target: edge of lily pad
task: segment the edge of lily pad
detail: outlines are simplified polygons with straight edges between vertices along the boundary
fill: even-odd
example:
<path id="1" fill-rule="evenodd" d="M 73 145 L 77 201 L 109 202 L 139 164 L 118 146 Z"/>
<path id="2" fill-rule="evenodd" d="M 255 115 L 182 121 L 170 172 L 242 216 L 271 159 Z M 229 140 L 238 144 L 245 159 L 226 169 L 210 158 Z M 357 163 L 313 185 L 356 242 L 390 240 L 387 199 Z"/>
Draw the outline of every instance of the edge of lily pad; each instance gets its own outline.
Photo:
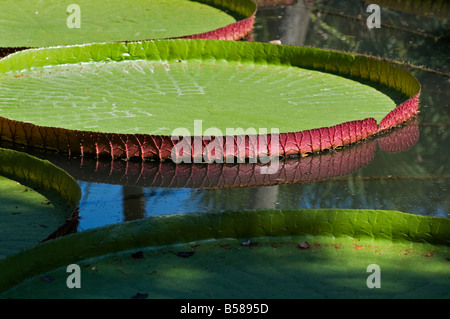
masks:
<path id="1" fill-rule="evenodd" d="M 18 181 L 27 185 L 31 185 L 48 190 L 57 192 L 59 194 L 73 206 L 76 207 L 81 199 L 81 190 L 78 184 L 74 178 L 66 172 L 48 161 L 39 159 L 25 153 L 8 149 L 0 148 L 0 174 L 8 178 Z"/>
<path id="2" fill-rule="evenodd" d="M 308 47 L 301 47 L 252 42 L 180 39 L 136 42 L 102 43 L 26 50 L 8 56 L 0 60 L 0 73 L 49 65 L 109 60 L 116 61 L 139 59 L 155 59 L 169 62 L 181 59 L 198 59 L 202 60 L 221 59 L 253 63 L 263 63 L 308 68 L 335 74 L 355 80 L 385 86 L 396 90 L 408 98 L 385 116 L 378 125 L 375 119 L 370 118 L 342 123 L 337 125 L 296 132 L 280 133 L 278 137 L 277 146 L 272 146 L 271 135 L 231 136 L 232 144 L 226 136 L 222 141 L 193 136 L 185 138 L 191 147 L 182 149 L 183 154 L 172 151 L 178 141 L 167 135 L 127 134 L 102 133 L 41 126 L 0 117 L 0 138 L 13 143 L 86 156 L 149 160 L 159 160 L 172 159 L 174 154 L 178 157 L 191 159 L 197 162 L 199 158 L 209 162 L 218 161 L 230 158 L 273 157 L 310 154 L 353 144 L 400 125 L 417 115 L 419 106 L 420 84 L 414 76 L 405 70 L 379 59 L 369 56 Z"/>
<path id="3" fill-rule="evenodd" d="M 81 198 L 81 190 L 76 180 L 66 172 L 48 161 L 39 159 L 25 153 L 8 149 L 0 148 L 0 175 L 19 182 L 22 184 L 45 191 L 55 192 L 65 200 L 74 208 L 70 218 L 62 225 L 45 239 L 43 241 L 59 237 L 68 233 L 72 232 L 74 228 L 78 226 L 78 205 Z"/>
<path id="4" fill-rule="evenodd" d="M 179 37 L 185 39 L 201 39 L 224 40 L 239 40 L 245 37 L 252 31 L 258 7 L 254 1 L 250 0 L 196 0 L 199 2 L 215 7 L 228 9 L 241 15 L 245 18 L 234 23 L 208 32 L 186 36 Z"/>
<path id="5" fill-rule="evenodd" d="M 430 217 L 393 211 L 337 209 L 302 209 L 298 210 L 257 210 L 214 213 L 198 213 L 155 216 L 133 221 L 112 225 L 68 235 L 42 244 L 12 256 L 7 257 L 0 261 L 0 292 L 8 289 L 26 279 L 38 274 L 96 256 L 145 247 L 162 247 L 170 245 L 214 239 L 233 238 L 254 238 L 271 236 L 316 235 L 387 240 L 420 242 L 446 246 L 450 246 L 450 220 L 442 217 Z"/>

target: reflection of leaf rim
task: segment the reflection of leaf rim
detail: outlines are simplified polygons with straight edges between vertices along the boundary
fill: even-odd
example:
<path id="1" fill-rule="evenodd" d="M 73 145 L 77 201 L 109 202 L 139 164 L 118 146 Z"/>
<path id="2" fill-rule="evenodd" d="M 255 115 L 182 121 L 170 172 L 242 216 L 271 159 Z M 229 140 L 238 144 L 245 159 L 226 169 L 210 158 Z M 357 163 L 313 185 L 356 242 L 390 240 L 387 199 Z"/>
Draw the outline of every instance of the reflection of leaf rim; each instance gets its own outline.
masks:
<path id="1" fill-rule="evenodd" d="M 253 28 L 254 21 L 257 10 L 257 5 L 251 0 L 194 0 L 196 2 L 224 10 L 228 10 L 233 13 L 238 15 L 243 18 L 233 23 L 216 29 L 201 33 L 195 34 L 180 35 L 179 38 L 192 39 L 203 39 L 226 40 L 238 40 L 243 38 L 249 34 Z M 22 50 L 31 48 L 32 47 L 0 47 L 0 58 L 5 55 Z M 100 38 L 97 42 L 103 42 Z M 152 40 L 150 39 L 141 39 L 144 40 Z M 58 46 L 58 43 L 53 44 Z M 127 41 L 125 39 L 121 41 Z"/>
<path id="2" fill-rule="evenodd" d="M 314 69 L 361 81 L 367 81 L 392 88 L 409 98 L 381 119 L 379 126 L 373 118 L 342 123 L 334 126 L 289 133 L 280 133 L 280 146 L 274 153 L 283 156 L 298 154 L 312 153 L 352 144 L 403 123 L 416 115 L 419 105 L 420 84 L 415 77 L 406 71 L 388 63 L 372 57 L 314 48 L 286 46 L 246 42 L 178 39 L 152 41 L 93 44 L 39 49 L 22 51 L 0 60 L 0 72 L 19 70 L 58 64 L 101 61 L 108 59 L 115 61 L 138 59 L 153 59 L 165 61 L 184 59 L 210 59 L 212 55 L 217 59 L 247 62 L 263 61 L 270 64 Z M 30 145 L 82 155 L 107 156 L 115 158 L 166 159 L 171 158 L 174 142 L 170 136 L 162 135 L 100 133 L 39 126 L 0 117 L 0 129 L 3 139 L 19 144 Z M 242 154 L 246 157 L 255 152 L 257 156 L 273 156 L 269 142 L 261 149 L 250 151 L 247 136 L 247 140 L 240 138 L 234 141 L 234 155 Z M 206 145 L 216 140 L 204 139 L 202 145 Z M 191 155 L 193 159 L 199 155 L 193 150 Z M 223 151 L 226 145 L 221 145 Z"/>
<path id="3" fill-rule="evenodd" d="M 256 163 L 242 163 L 231 165 L 223 163 L 198 164 L 194 163 L 186 163 L 176 164 L 170 161 L 150 161 L 146 162 L 128 161 L 110 161 L 93 158 L 83 158 L 82 162 L 79 158 L 57 158 L 49 156 L 48 160 L 67 171 L 79 181 L 123 185 L 128 185 L 136 187 L 187 188 L 210 189 L 235 188 L 317 182 L 331 178 L 348 175 L 368 165 L 373 159 L 376 152 L 377 140 L 370 140 L 333 152 L 328 152 L 311 156 L 287 158 L 279 161 L 279 168 L 271 174 L 263 174 L 262 169 L 270 164 Z M 46 158 L 45 154 L 39 154 L 38 156 Z"/>
<path id="4" fill-rule="evenodd" d="M 5 291 L 30 277 L 64 266 L 94 257 L 146 247 L 158 248 L 207 240 L 231 238 L 242 239 L 281 236 L 323 236 L 341 238 L 384 240 L 395 242 L 420 242 L 443 247 L 450 247 L 450 220 L 442 217 L 429 217 L 393 211 L 372 210 L 330 209 L 305 209 L 303 210 L 265 210 L 212 213 L 195 213 L 180 215 L 161 215 L 84 231 L 47 242 L 0 261 L 0 291 Z"/>
<path id="5" fill-rule="evenodd" d="M 232 165 L 218 163 L 204 164 L 186 163 L 178 164 L 168 161 L 159 162 L 111 161 L 95 158 L 76 158 L 57 157 L 41 152 L 36 152 L 36 156 L 50 161 L 70 174 L 79 181 L 133 186 L 138 187 L 187 188 L 212 189 L 249 187 L 304 183 L 316 182 L 347 175 L 367 166 L 375 157 L 377 145 L 385 152 L 389 153 L 406 151 L 412 147 L 418 142 L 419 134 L 417 119 L 413 119 L 403 126 L 384 132 L 379 136 L 336 151 L 323 153 L 305 157 L 293 157 L 280 160 L 278 170 L 272 174 L 262 174 L 260 169 L 267 164 L 257 163 L 243 163 Z"/>

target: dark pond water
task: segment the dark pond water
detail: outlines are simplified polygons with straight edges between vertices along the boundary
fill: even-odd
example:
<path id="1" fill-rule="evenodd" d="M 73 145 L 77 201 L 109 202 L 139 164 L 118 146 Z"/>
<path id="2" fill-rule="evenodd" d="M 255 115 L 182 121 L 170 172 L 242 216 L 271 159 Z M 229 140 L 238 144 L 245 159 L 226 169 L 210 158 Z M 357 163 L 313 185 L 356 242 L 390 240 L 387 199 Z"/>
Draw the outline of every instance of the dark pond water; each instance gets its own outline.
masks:
<path id="1" fill-rule="evenodd" d="M 175 167 L 171 164 L 108 162 L 96 162 L 92 160 L 70 159 L 47 155 L 48 159 L 70 172 L 78 181 L 83 193 L 80 205 L 80 231 L 91 228 L 153 215 L 196 212 L 265 208 L 291 209 L 296 208 L 329 208 L 388 209 L 423 215 L 450 217 L 450 152 L 449 145 L 450 107 L 450 28 L 448 20 L 436 18 L 434 13 L 407 13 L 381 6 L 381 28 L 369 29 L 366 24 L 368 2 L 348 1 L 299 1 L 296 5 L 259 8 L 252 40 L 263 42 L 279 39 L 283 44 L 321 47 L 363 53 L 408 63 L 408 68 L 422 84 L 421 111 L 417 119 L 405 127 L 338 152 L 290 160 L 282 163 L 279 173 L 269 178 L 258 175 L 257 165 L 245 164 L 240 165 L 182 166 Z"/>

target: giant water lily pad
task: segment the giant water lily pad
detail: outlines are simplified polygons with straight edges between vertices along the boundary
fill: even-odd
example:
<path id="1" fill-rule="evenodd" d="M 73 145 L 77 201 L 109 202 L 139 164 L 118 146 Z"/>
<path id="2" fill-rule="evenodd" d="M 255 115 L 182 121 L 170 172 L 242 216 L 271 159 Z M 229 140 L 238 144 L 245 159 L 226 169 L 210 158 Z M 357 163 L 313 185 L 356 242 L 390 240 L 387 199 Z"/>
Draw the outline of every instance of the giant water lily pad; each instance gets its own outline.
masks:
<path id="1" fill-rule="evenodd" d="M 153 1 L 149 0 L 100 0 L 90 1 L 86 0 L 72 1 L 47 0 L 43 1 L 2 1 L 0 15 L 0 47 L 37 47 L 98 42 L 139 40 L 178 37 L 193 37 L 236 40 L 243 37 L 252 29 L 256 5 L 250 0 L 202 0 L 198 1 L 174 0 Z"/>
<path id="2" fill-rule="evenodd" d="M 449 298 L 448 267 L 450 236 L 450 221 L 445 218 L 419 216 L 392 211 L 348 210 L 267 210 L 252 211 L 159 216 L 90 230 L 60 238 L 0 261 L 0 289 L 3 298 L 129 298 L 137 297 L 164 298 L 359 298 Z M 69 274 L 66 267 L 71 264 L 80 265 L 79 288 L 69 289 L 66 284 Z M 370 265 L 377 265 L 381 273 L 380 288 L 368 288 L 373 281 L 367 279 L 373 270 Z"/>
<path id="3" fill-rule="evenodd" d="M 370 57 L 318 49 L 243 42 L 203 40 L 163 40 L 145 42 L 96 44 L 27 50 L 8 56 L 0 61 L 0 138 L 16 143 L 68 152 L 74 154 L 144 159 L 193 158 L 203 157 L 208 161 L 232 157 L 260 157 L 311 153 L 354 143 L 407 121 L 417 113 L 420 86 L 416 79 L 406 71 Z"/>
<path id="4" fill-rule="evenodd" d="M 76 230 L 77 218 L 77 213 L 76 209 L 81 196 L 81 191 L 76 181 L 69 175 L 49 162 L 40 160 L 26 154 L 15 151 L 0 148 L 0 242 L 0 258 L 16 253 L 24 249 L 32 247 L 40 242 L 49 238 L 53 238 Z"/>

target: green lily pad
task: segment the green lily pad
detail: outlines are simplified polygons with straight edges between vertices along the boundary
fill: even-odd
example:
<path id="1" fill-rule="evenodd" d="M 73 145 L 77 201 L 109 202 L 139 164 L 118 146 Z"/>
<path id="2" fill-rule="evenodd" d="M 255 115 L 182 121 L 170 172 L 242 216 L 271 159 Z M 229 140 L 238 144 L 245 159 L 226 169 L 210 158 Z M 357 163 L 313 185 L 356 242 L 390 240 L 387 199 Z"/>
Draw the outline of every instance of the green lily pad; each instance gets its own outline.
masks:
<path id="1" fill-rule="evenodd" d="M 116 41 L 125 41 L 193 36 L 194 37 L 205 37 L 238 39 L 246 35 L 251 29 L 256 8 L 255 4 L 250 0 L 233 0 L 229 1 L 203 0 L 198 1 L 176 0 L 153 1 L 145 0 L 97 0 L 93 1 L 81 0 L 75 2 L 71 1 L 48 0 L 42 1 L 22 1 L 3 1 L 0 13 L 0 47 L 36 47 Z"/>
<path id="2" fill-rule="evenodd" d="M 73 231 L 77 221 L 77 213 L 76 209 L 81 195 L 81 191 L 76 181 L 66 173 L 49 162 L 40 160 L 36 158 L 20 152 L 0 148 L 0 225 L 1 229 L 0 236 L 0 259 L 34 246 L 47 239 L 56 237 L 64 234 Z"/>
<path id="3" fill-rule="evenodd" d="M 339 298 L 449 298 L 448 267 L 450 236 L 450 221 L 445 218 L 420 216 L 391 211 L 353 210 L 330 210 L 270 210 L 159 216 L 90 230 L 56 239 L 0 261 L 0 289 L 2 298 L 131 298 L 137 295 L 153 298 Z M 69 274 L 66 267 L 72 263 L 80 266 L 80 288 L 69 289 L 66 284 Z M 369 288 L 367 284 L 374 263 L 381 271 L 380 288 Z"/>
<path id="4" fill-rule="evenodd" d="M 244 42 L 201 40 L 162 40 L 144 42 L 99 44 L 28 50 L 16 53 L 0 60 L 0 130 L 3 139 L 16 143 L 87 155 L 150 159 L 170 158 L 175 141 L 172 135 L 193 136 L 204 136 L 199 151 L 204 152 L 203 144 L 216 143 L 222 156 L 248 152 L 252 145 L 238 145 L 225 151 L 224 141 L 211 140 L 205 136 L 229 136 L 271 134 L 274 128 L 280 133 L 279 148 L 267 150 L 271 141 L 256 150 L 258 154 L 300 154 L 319 151 L 353 143 L 400 124 L 417 114 L 420 85 L 412 75 L 387 63 L 369 57 L 317 49 Z"/>

